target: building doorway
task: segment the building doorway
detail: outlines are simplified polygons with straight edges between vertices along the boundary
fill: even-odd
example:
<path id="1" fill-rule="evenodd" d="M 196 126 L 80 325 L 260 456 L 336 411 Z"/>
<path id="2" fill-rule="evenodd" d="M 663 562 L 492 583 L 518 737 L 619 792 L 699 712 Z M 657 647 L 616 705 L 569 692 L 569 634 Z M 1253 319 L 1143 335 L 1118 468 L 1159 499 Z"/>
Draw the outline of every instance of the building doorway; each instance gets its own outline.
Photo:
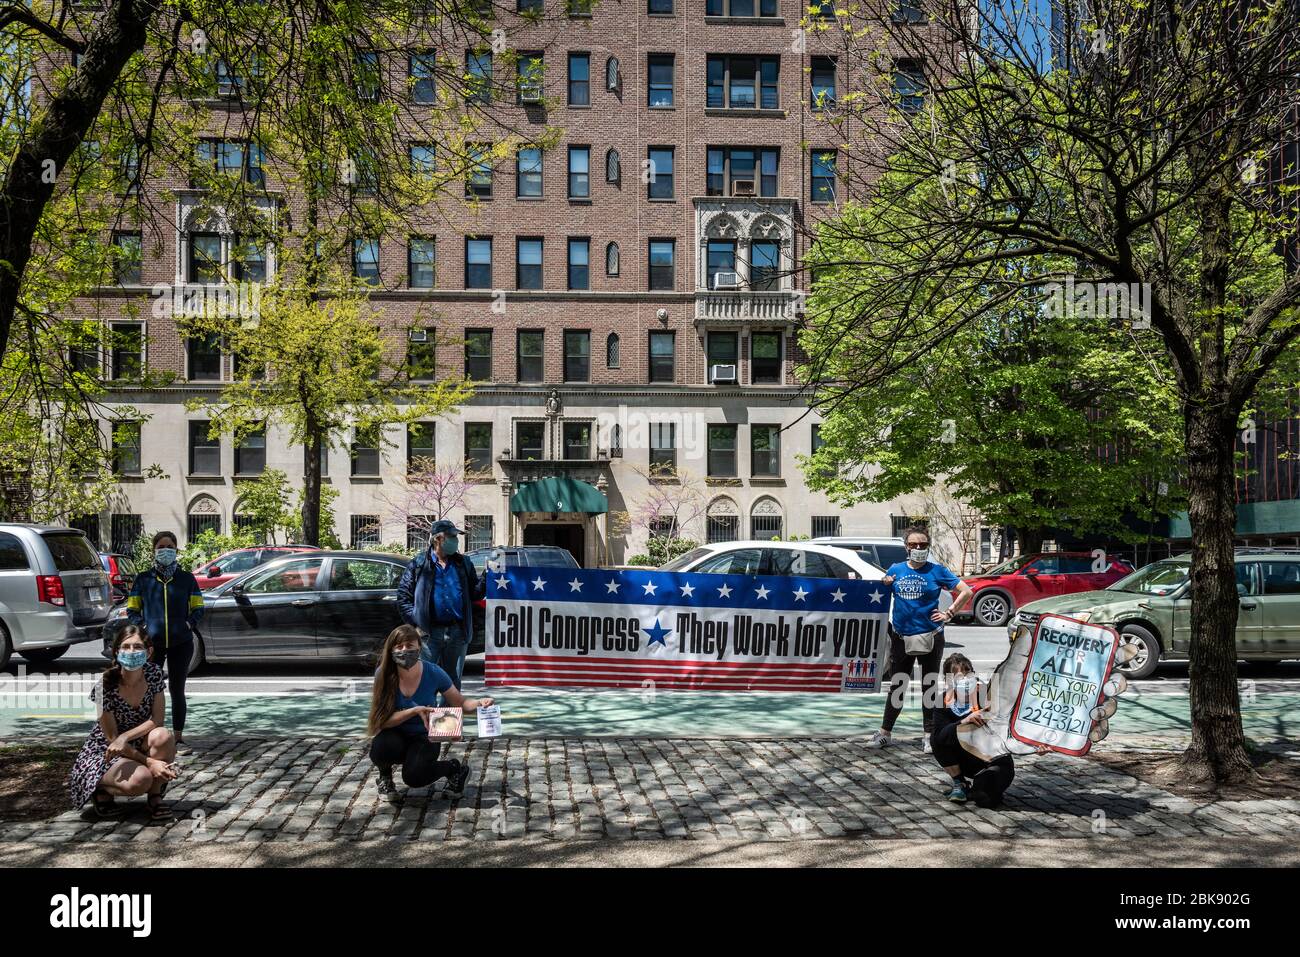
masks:
<path id="1" fill-rule="evenodd" d="M 576 523 L 545 523 L 533 522 L 524 527 L 523 534 L 523 542 L 524 546 L 535 545 L 555 546 L 569 550 L 579 565 L 585 567 L 585 531 L 583 525 Z"/>

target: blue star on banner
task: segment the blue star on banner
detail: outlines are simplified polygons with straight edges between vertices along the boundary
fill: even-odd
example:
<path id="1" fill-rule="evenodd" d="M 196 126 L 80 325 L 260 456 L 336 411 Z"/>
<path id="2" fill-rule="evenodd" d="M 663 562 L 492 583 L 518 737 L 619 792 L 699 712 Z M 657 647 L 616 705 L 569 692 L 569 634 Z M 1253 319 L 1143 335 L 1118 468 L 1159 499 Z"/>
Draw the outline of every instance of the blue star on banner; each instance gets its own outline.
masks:
<path id="1" fill-rule="evenodd" d="M 672 630 L 660 626 L 657 617 L 653 628 L 646 629 L 646 633 L 650 636 L 647 644 L 647 648 L 656 643 L 663 645 L 666 649 L 666 636 L 672 633 Z"/>

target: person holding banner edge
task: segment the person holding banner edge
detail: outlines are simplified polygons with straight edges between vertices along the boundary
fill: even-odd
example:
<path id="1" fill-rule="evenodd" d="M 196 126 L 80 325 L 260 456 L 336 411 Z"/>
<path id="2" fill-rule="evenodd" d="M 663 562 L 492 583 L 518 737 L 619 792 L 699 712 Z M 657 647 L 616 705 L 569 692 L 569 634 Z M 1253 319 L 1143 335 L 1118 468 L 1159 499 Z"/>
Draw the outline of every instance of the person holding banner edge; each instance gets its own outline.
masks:
<path id="1" fill-rule="evenodd" d="M 972 598 L 972 589 L 947 567 L 929 560 L 930 542 L 928 530 L 922 526 L 912 526 L 906 533 L 907 561 L 891 565 L 881 582 L 891 588 L 892 600 L 888 632 L 890 641 L 887 663 L 882 676 L 888 692 L 882 725 L 867 742 L 867 748 L 880 749 L 892 744 L 892 729 L 901 710 L 903 699 L 915 665 L 919 662 L 922 670 L 923 752 L 932 753 L 931 738 L 938 709 L 937 686 L 944 648 L 943 626 Z M 954 592 L 953 603 L 945 610 L 939 610 L 940 597 L 944 591 Z"/>

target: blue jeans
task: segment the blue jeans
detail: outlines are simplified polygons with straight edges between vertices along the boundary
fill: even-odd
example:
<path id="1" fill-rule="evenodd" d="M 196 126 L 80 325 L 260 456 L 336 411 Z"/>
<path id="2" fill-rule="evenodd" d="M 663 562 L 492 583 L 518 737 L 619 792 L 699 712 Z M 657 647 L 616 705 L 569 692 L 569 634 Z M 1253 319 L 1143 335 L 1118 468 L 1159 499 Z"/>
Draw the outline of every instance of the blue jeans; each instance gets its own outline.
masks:
<path id="1" fill-rule="evenodd" d="M 433 625 L 428 635 L 422 639 L 423 657 L 442 668 L 451 678 L 456 689 L 460 691 L 464 660 L 468 649 L 463 626 L 458 623 L 453 625 Z"/>

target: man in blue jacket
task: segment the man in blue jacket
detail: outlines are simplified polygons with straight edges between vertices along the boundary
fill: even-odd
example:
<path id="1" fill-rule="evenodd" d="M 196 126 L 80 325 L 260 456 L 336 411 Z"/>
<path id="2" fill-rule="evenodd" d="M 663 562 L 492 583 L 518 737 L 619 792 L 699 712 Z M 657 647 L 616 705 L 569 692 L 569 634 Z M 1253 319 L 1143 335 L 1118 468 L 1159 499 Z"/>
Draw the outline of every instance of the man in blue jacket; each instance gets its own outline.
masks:
<path id="1" fill-rule="evenodd" d="M 397 596 L 399 608 L 404 621 L 416 627 L 420 634 L 426 660 L 438 665 L 451 676 L 456 689 L 460 690 L 464 660 L 473 630 L 473 602 L 485 596 L 486 580 L 480 581 L 473 565 L 460 551 L 460 538 L 464 533 L 450 521 L 444 519 L 433 523 L 429 548 L 410 562 L 398 585 Z"/>

